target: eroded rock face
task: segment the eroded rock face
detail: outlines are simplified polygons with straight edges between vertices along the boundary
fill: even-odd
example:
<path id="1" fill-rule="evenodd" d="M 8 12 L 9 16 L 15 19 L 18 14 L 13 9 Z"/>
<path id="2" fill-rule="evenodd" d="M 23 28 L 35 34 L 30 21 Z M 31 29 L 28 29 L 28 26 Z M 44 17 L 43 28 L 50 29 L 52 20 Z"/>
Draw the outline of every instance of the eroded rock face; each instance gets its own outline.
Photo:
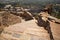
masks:
<path id="1" fill-rule="evenodd" d="M 3 39 L 7 40 L 5 39 L 9 40 L 13 40 L 11 39 L 16 40 L 50 40 L 50 37 L 47 31 L 47 30 L 44 29 L 44 27 L 40 27 L 36 24 L 36 20 L 30 20 L 32 21 L 23 22 L 25 23 L 20 23 L 13 25 L 10 26 L 5 28 L 1 35 Z M 50 22 L 50 25 L 53 36 L 55 40 L 60 40 L 60 34 L 59 36 L 60 32 L 60 24 L 56 24 L 52 22 Z"/>
<path id="2" fill-rule="evenodd" d="M 17 23 L 21 23 L 21 18 L 16 16 L 16 15 L 11 14 L 8 12 L 4 11 L 0 11 L 0 33 L 5 27 L 9 27 L 7 26 L 12 25 Z"/>
<path id="3" fill-rule="evenodd" d="M 28 21 L 33 19 L 33 17 L 31 13 L 27 11 L 22 11 L 24 12 L 19 15 L 24 19 L 26 20 L 24 21 Z"/>
<path id="4" fill-rule="evenodd" d="M 54 40 L 60 40 L 60 35 L 59 34 L 60 34 L 59 30 L 60 30 L 60 24 L 57 24 L 50 21 L 49 21 L 49 24 L 47 24 L 47 28 L 44 27 L 44 26 L 39 26 L 37 25 L 37 20 L 30 20 L 31 21 L 21 22 L 21 19 L 15 15 L 11 14 L 10 13 L 8 14 L 9 16 L 8 16 L 8 19 L 6 19 L 7 25 L 9 23 L 9 25 L 11 25 L 12 26 L 6 27 L 4 28 L 4 31 L 1 33 L 1 38 L 0 38 L 1 40 L 53 40 L 54 39 Z M 49 16 L 47 14 L 45 15 L 44 14 L 42 16 L 45 16 L 43 18 L 45 17 L 46 18 Z M 2 18 L 5 19 L 4 17 L 6 17 L 7 12 Z M 24 14 L 26 16 L 27 14 Z M 46 21 L 46 19 L 43 20 Z M 14 25 L 11 25 L 11 24 L 14 24 Z M 16 25 L 15 23 L 17 23 Z M 53 39 L 51 39 L 53 37 Z M 41 19 L 38 19 L 41 20 Z M 7 21 L 7 20 L 9 20 Z M 49 29 L 47 30 L 47 29 Z M 29 17 L 28 17 L 29 18 Z M 48 20 L 48 19 L 47 19 Z M 48 22 L 47 22 L 48 23 Z M 57 29 L 58 29 L 58 30 Z"/>
<path id="5" fill-rule="evenodd" d="M 0 13 L 2 18 L 2 23 L 4 23 L 8 25 L 14 24 L 17 23 L 21 23 L 21 19 L 18 17 L 14 15 L 9 12 L 4 11 L 6 12 L 2 13 Z"/>

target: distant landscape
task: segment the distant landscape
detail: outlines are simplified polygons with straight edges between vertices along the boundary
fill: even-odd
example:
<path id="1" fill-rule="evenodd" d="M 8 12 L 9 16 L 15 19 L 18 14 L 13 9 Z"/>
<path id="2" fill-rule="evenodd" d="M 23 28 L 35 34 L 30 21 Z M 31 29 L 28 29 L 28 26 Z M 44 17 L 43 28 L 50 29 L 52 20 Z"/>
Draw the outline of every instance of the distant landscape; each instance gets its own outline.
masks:
<path id="1" fill-rule="evenodd" d="M 38 2 L 39 3 L 44 3 L 42 2 L 47 3 L 60 3 L 60 0 L 32 0 L 34 1 L 30 0 L 0 0 L 0 3 L 10 3 L 15 2 L 26 3 L 34 3 Z"/>
<path id="2" fill-rule="evenodd" d="M 54 12 L 52 13 L 56 14 L 57 12 L 58 16 L 60 13 L 60 0 L 32 0 L 34 1 L 30 0 L 0 0 L 0 8 L 3 8 L 5 5 L 10 4 L 14 6 L 18 6 L 31 9 L 34 10 L 35 10 L 35 12 L 38 12 L 42 9 L 47 5 L 50 4 L 54 5 L 58 4 L 58 6 L 53 6 L 53 10 Z M 60 17 L 57 17 L 59 18 L 60 18 Z M 36 11 L 36 10 L 37 10 L 38 11 Z"/>

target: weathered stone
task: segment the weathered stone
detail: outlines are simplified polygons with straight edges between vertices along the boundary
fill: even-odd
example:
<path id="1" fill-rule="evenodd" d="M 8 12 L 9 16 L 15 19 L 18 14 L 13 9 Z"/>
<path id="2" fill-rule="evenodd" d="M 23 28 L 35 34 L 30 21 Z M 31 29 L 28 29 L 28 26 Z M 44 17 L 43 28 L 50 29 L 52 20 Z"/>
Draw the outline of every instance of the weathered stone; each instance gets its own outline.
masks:
<path id="1" fill-rule="evenodd" d="M 50 37 L 48 31 L 47 33 L 47 29 L 46 31 L 43 27 L 39 27 L 36 23 L 36 20 L 30 20 L 32 21 L 28 21 L 26 22 L 20 23 L 13 25 L 12 25 L 8 27 L 4 28 L 4 30 L 1 35 L 3 39 L 4 38 L 10 40 L 50 40 Z M 57 23 L 50 22 L 50 25 L 53 36 L 54 40 L 60 40 L 60 34 L 59 36 L 60 32 L 60 24 L 55 24 Z"/>

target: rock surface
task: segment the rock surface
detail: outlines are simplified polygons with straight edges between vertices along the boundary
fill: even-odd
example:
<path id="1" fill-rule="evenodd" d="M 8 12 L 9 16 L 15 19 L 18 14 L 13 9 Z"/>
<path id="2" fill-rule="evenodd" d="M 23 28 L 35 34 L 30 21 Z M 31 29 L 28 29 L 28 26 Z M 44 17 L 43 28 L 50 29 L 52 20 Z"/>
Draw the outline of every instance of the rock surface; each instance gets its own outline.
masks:
<path id="1" fill-rule="evenodd" d="M 31 20 L 29 21 L 21 23 L 18 23 L 5 28 L 1 35 L 2 39 L 0 40 L 7 40 L 5 39 L 10 40 L 50 40 L 50 37 L 48 33 L 43 27 L 39 27 L 36 23 L 36 20 Z M 60 34 L 59 36 L 60 32 L 60 24 L 55 24 L 57 23 L 50 22 L 50 25 L 53 36 L 55 40 L 60 40 Z"/>

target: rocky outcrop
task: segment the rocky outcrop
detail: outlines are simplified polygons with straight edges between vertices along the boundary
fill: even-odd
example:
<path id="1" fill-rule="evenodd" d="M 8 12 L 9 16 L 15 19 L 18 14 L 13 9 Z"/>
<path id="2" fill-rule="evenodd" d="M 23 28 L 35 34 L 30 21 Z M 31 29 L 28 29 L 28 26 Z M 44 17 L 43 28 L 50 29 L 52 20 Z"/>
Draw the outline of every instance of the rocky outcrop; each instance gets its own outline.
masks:
<path id="1" fill-rule="evenodd" d="M 15 24 L 5 28 L 1 35 L 3 39 L 12 40 L 10 39 L 19 40 L 50 40 L 50 36 L 48 32 L 46 32 L 48 31 L 43 28 L 45 27 L 41 27 L 36 24 L 37 21 L 36 20 L 32 20 L 30 21 L 29 21 L 22 23 Z M 59 36 L 60 32 L 60 24 L 55 24 L 57 23 L 50 22 L 50 26 L 53 37 L 55 40 L 60 40 L 60 34 Z M 5 36 L 6 36 L 6 37 L 5 38 Z"/>

